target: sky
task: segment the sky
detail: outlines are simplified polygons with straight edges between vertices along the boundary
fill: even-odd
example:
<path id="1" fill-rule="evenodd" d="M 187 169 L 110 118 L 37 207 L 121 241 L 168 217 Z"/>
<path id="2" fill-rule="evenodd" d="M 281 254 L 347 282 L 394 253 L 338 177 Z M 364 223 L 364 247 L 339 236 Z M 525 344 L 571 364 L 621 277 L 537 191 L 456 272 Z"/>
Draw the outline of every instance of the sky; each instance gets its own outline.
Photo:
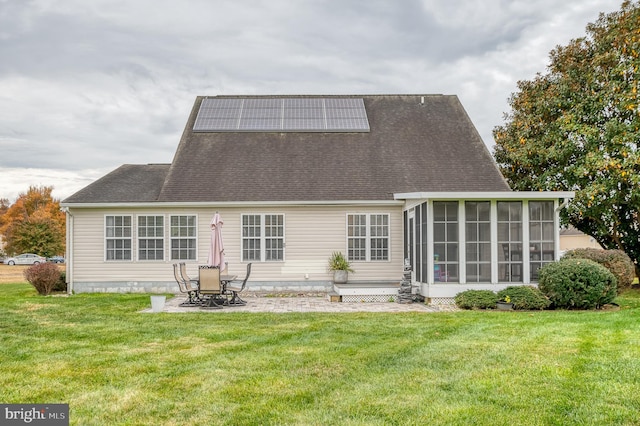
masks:
<path id="1" fill-rule="evenodd" d="M 0 197 L 12 202 L 31 186 L 53 186 L 53 196 L 62 200 L 123 164 L 171 163 L 196 96 L 235 95 L 262 95 L 445 94 L 458 96 L 489 150 L 493 150 L 492 128 L 504 123 L 504 114 L 509 112 L 508 98 L 517 90 L 517 81 L 534 79 L 536 72 L 545 73 L 551 50 L 585 34 L 586 25 L 597 20 L 599 13 L 619 10 L 623 0 L 181 0 L 0 0 Z"/>

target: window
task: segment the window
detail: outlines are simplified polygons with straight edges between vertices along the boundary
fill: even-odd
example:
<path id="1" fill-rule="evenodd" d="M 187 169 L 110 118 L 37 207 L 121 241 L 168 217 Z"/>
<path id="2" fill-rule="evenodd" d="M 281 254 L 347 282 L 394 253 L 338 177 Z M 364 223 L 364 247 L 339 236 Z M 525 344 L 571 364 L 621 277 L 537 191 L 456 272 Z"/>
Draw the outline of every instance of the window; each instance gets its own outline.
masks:
<path id="1" fill-rule="evenodd" d="M 264 215 L 265 229 L 265 255 L 264 257 L 265 261 L 280 261 L 284 260 L 284 215 Z"/>
<path id="2" fill-rule="evenodd" d="M 348 217 L 348 259 L 352 261 L 365 261 L 367 252 L 366 246 L 367 238 L 366 214 L 350 214 Z"/>
<path id="3" fill-rule="evenodd" d="M 531 281 L 537 281 L 538 277 L 538 270 L 543 266 L 554 261 L 555 257 L 555 242 L 553 201 L 530 201 L 529 206 L 530 260 L 530 275 Z"/>
<path id="4" fill-rule="evenodd" d="M 254 215 L 242 215 L 242 261 L 284 261 L 284 215 L 280 214 L 256 214 Z"/>
<path id="5" fill-rule="evenodd" d="M 466 221 L 465 228 L 466 250 L 466 270 L 467 282 L 490 282 L 491 278 L 491 265 L 490 210 L 490 202 L 484 201 L 482 202 L 465 202 L 465 211 Z"/>
<path id="6" fill-rule="evenodd" d="M 107 261 L 132 260 L 132 220 L 131 216 L 124 216 L 110 215 L 105 217 L 105 258 Z"/>
<path id="7" fill-rule="evenodd" d="M 523 282 L 522 272 L 523 268 L 522 247 L 523 238 L 522 233 L 523 226 L 522 219 L 522 202 L 497 202 L 498 214 L 498 243 L 499 247 L 498 268 L 499 282 Z"/>
<path id="8" fill-rule="evenodd" d="M 458 270 L 459 264 L 458 248 L 459 244 L 458 229 L 458 202 L 433 202 L 434 218 L 434 281 L 457 281 L 459 276 Z"/>
<path id="9" fill-rule="evenodd" d="M 389 260 L 389 214 L 347 214 L 347 223 L 348 257 L 349 261 L 384 261 Z"/>
<path id="10" fill-rule="evenodd" d="M 370 224 L 370 260 L 377 261 L 388 260 L 389 244 L 389 216 L 384 214 L 373 214 L 369 216 Z"/>
<path id="11" fill-rule="evenodd" d="M 196 215 L 177 215 L 170 218 L 171 252 L 171 260 L 196 260 L 197 233 L 196 224 Z"/>
<path id="12" fill-rule="evenodd" d="M 243 247 L 242 251 L 243 255 L 243 261 L 261 261 L 261 215 L 242 215 L 242 239 Z"/>
<path id="13" fill-rule="evenodd" d="M 137 225 L 138 233 L 138 260 L 164 260 L 164 216 L 138 216 L 138 221 Z"/>

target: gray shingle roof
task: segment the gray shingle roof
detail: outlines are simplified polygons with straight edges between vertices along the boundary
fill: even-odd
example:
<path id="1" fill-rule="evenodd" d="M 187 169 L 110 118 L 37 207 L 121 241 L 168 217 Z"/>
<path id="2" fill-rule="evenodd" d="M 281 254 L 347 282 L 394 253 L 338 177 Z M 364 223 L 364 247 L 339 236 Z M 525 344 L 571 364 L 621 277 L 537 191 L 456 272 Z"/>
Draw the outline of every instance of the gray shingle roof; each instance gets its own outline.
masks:
<path id="1" fill-rule="evenodd" d="M 370 95 L 353 97 L 363 98 L 371 132 L 355 133 L 192 132 L 192 128 L 203 96 L 197 98 L 163 185 L 156 199 L 166 202 L 386 200 L 394 199 L 392 193 L 454 191 L 510 191 L 507 184 L 457 97 L 440 95 Z M 150 188 L 140 198 L 142 182 L 137 182 L 144 170 L 120 168 L 69 198 L 64 202 L 86 202 L 100 192 L 118 191 L 118 196 L 102 195 L 103 200 L 150 201 L 159 184 L 145 179 Z M 121 189 L 128 174 L 135 189 L 127 190 Z M 119 185 L 110 184 L 111 178 L 119 178 Z M 92 187 L 91 198 L 83 194 Z M 163 174 L 156 169 L 158 180 Z"/>
<path id="2" fill-rule="evenodd" d="M 72 195 L 64 200 L 63 203 L 98 203 L 121 202 L 156 202 L 170 166 L 169 164 L 159 164 L 137 165 L 125 164 Z"/>

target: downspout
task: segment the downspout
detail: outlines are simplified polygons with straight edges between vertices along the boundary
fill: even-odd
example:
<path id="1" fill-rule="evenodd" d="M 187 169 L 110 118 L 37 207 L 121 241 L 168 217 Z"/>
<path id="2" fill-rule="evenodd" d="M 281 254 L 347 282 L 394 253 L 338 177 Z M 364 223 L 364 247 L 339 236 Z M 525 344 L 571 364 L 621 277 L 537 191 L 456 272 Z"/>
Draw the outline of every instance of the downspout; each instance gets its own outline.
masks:
<path id="1" fill-rule="evenodd" d="M 555 261 L 560 261 L 560 223 L 559 212 L 566 207 L 572 198 L 563 198 L 561 203 L 555 210 L 554 221 L 558 220 L 554 227 L 555 229 L 555 242 L 554 246 L 555 257 Z"/>
<path id="2" fill-rule="evenodd" d="M 62 208 L 66 215 L 66 244 L 65 263 L 67 286 L 67 293 L 72 296 L 73 292 L 73 252 L 74 254 L 73 245 L 73 240 L 74 242 L 73 233 L 74 228 L 73 217 L 68 207 Z"/>
<path id="3" fill-rule="evenodd" d="M 556 208 L 556 212 L 559 212 L 566 207 L 571 199 L 572 198 L 564 198 L 562 203 Z"/>

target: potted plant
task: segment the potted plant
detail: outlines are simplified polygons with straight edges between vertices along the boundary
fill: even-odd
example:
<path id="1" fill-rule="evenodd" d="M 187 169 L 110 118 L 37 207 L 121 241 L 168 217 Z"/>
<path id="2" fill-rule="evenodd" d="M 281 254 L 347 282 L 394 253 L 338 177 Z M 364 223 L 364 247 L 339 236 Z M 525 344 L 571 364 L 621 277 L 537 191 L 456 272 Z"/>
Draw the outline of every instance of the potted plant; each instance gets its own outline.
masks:
<path id="1" fill-rule="evenodd" d="M 351 264 L 341 252 L 336 251 L 332 253 L 331 257 L 329 259 L 329 270 L 335 274 L 333 279 L 334 283 L 346 283 L 348 278 L 348 272 L 356 272 L 351 268 Z"/>
<path id="2" fill-rule="evenodd" d="M 510 296 L 506 295 L 503 300 L 498 301 L 496 305 L 497 309 L 500 310 L 513 310 L 514 306 L 514 305 L 511 301 Z"/>

